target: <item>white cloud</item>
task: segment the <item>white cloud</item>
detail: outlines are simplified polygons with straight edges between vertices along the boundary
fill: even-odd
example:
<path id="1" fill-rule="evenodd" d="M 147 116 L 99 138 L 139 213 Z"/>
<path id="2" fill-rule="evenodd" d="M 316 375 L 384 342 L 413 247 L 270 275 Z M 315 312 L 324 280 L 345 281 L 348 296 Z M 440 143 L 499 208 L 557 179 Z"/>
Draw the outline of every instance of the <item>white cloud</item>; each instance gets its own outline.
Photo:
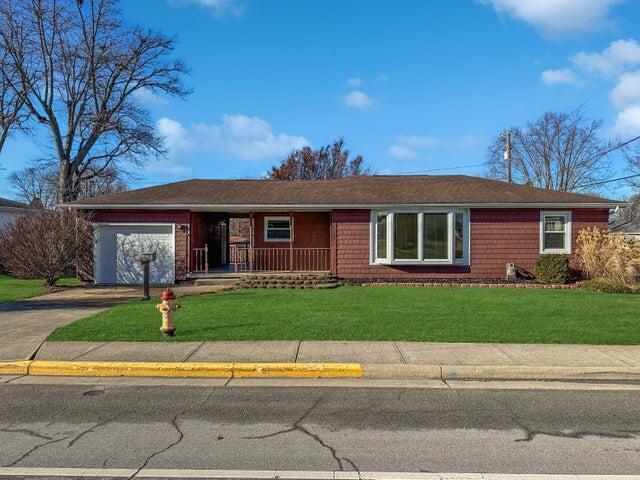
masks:
<path id="1" fill-rule="evenodd" d="M 187 129 L 180 123 L 168 118 L 159 119 L 157 126 L 159 131 L 165 138 L 165 142 L 173 157 L 198 152 L 210 152 L 225 156 L 230 159 L 251 160 L 259 160 L 276 159 L 284 156 L 294 149 L 309 145 L 309 141 L 305 137 L 273 132 L 270 124 L 263 119 L 238 114 L 236 115 L 224 115 L 220 124 L 208 123 L 196 123 Z"/>
<path id="2" fill-rule="evenodd" d="M 632 106 L 618 113 L 613 129 L 614 133 L 624 136 L 635 136 L 640 135 L 640 106 Z"/>
<path id="3" fill-rule="evenodd" d="M 479 0 L 482 4 L 492 6 L 498 14 L 507 16 L 521 20 L 531 25 L 544 35 L 553 36 L 596 29 L 611 23 L 608 17 L 610 9 L 617 4 L 622 3 L 623 0 Z"/>
<path id="4" fill-rule="evenodd" d="M 636 40 L 632 39 L 620 39 L 613 42 L 606 48 L 600 52 L 580 52 L 572 57 L 572 61 L 576 67 L 587 73 L 600 75 L 608 77 L 618 75 L 628 68 L 640 65 L 640 46 Z"/>
<path id="5" fill-rule="evenodd" d="M 147 106 L 158 106 L 165 105 L 169 102 L 167 99 L 159 96 L 154 93 L 151 90 L 144 88 L 137 90 L 133 93 L 134 97 L 141 103 Z"/>
<path id="6" fill-rule="evenodd" d="M 552 69 L 544 71 L 541 76 L 541 79 L 545 84 L 550 85 L 566 84 L 571 85 L 579 85 L 580 82 L 573 71 L 567 68 L 554 70 Z"/>
<path id="7" fill-rule="evenodd" d="M 397 159 L 405 160 L 419 158 L 425 150 L 444 146 L 441 140 L 434 137 L 422 137 L 415 135 L 398 135 L 394 144 L 390 146 L 387 152 L 390 157 Z"/>
<path id="8" fill-rule="evenodd" d="M 156 127 L 159 133 L 164 137 L 164 141 L 172 156 L 176 156 L 181 154 L 190 152 L 194 148 L 195 144 L 194 140 L 180 122 L 164 117 L 157 120 Z"/>
<path id="9" fill-rule="evenodd" d="M 375 102 L 373 99 L 363 92 L 358 90 L 353 90 L 343 97 L 342 101 L 345 105 L 362 110 L 371 110 L 375 106 Z"/>
<path id="10" fill-rule="evenodd" d="M 346 84 L 349 86 L 356 87 L 362 86 L 364 83 L 363 79 L 360 77 L 351 77 L 346 80 Z"/>
<path id="11" fill-rule="evenodd" d="M 634 105 L 640 105 L 640 71 L 625 73 L 621 75 L 617 84 L 610 93 L 611 99 L 616 107 L 620 109 L 624 109 Z"/>
<path id="12" fill-rule="evenodd" d="M 167 0 L 169 4 L 176 6 L 182 6 L 197 5 L 206 8 L 216 17 L 220 18 L 228 15 L 233 16 L 241 16 L 245 11 L 245 6 L 241 0 Z"/>

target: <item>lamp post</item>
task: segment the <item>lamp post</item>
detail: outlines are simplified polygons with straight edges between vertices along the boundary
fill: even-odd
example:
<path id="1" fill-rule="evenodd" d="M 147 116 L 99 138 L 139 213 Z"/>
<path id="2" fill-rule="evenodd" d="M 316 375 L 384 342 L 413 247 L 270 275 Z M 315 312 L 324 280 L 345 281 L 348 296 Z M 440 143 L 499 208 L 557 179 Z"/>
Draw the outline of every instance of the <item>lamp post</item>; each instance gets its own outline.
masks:
<path id="1" fill-rule="evenodd" d="M 141 263 L 143 268 L 143 300 L 147 300 L 150 299 L 150 277 L 149 279 L 150 262 L 156 259 L 156 252 L 140 252 L 135 255 L 135 260 Z"/>

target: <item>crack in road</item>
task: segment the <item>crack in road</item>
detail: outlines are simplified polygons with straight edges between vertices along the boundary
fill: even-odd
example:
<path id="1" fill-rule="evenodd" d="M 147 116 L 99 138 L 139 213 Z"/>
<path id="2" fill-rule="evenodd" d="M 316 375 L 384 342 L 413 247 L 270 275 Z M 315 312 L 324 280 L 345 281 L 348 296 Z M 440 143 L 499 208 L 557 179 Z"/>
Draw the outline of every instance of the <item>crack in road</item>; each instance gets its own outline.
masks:
<path id="1" fill-rule="evenodd" d="M 299 418 L 293 423 L 291 427 L 267 434 L 263 435 L 249 436 L 243 438 L 251 440 L 257 440 L 269 438 L 288 433 L 297 431 L 302 433 L 311 438 L 324 448 L 328 450 L 338 465 L 338 466 L 341 471 L 345 469 L 343 464 L 349 464 L 357 473 L 359 478 L 361 478 L 360 470 L 352 460 L 344 456 L 340 457 L 338 454 L 337 449 L 324 441 L 319 435 L 312 432 L 301 423 L 307 418 L 323 399 L 322 397 L 317 399 L 311 407 Z"/>
<path id="2" fill-rule="evenodd" d="M 4 466 L 6 467 L 10 467 L 14 466 L 42 447 L 44 447 L 54 443 L 60 442 L 68 439 L 70 437 L 64 437 L 57 439 L 52 439 L 46 442 L 36 445 L 23 454 L 16 460 Z"/>
<path id="3" fill-rule="evenodd" d="M 567 431 L 557 430 L 550 430 L 538 429 L 525 425 L 516 412 L 510 406 L 506 401 L 498 401 L 498 404 L 502 406 L 504 410 L 510 414 L 512 420 L 524 433 L 524 437 L 514 439 L 514 443 L 525 442 L 530 442 L 537 436 L 545 436 L 561 438 L 578 439 L 582 439 L 588 436 L 593 436 L 601 438 L 620 439 L 632 439 L 639 435 L 640 431 L 632 430 L 613 431 L 613 432 L 589 430 L 571 430 Z"/>
<path id="4" fill-rule="evenodd" d="M 103 426 L 111 422 L 117 418 L 121 416 L 122 413 L 119 413 L 107 419 L 97 423 L 91 427 L 81 432 L 77 435 L 72 440 L 68 442 L 67 447 L 71 447 L 81 438 L 85 435 L 90 433 Z"/>
<path id="5" fill-rule="evenodd" d="M 525 435 L 523 438 L 515 439 L 514 442 L 529 442 L 536 436 L 541 435 L 553 437 L 576 439 L 581 439 L 589 436 L 593 436 L 601 438 L 620 439 L 630 439 L 634 438 L 638 435 L 638 431 L 603 432 L 585 430 L 567 431 L 555 431 L 530 429 L 519 425 L 524 431 Z"/>
<path id="6" fill-rule="evenodd" d="M 17 428 L 13 429 L 4 427 L 0 428 L 0 432 L 9 433 L 23 433 L 36 438 L 47 440 L 51 440 L 54 438 L 49 436 L 39 433 L 34 430 L 26 428 Z"/>
<path id="7" fill-rule="evenodd" d="M 181 429 L 178 423 L 178 418 L 200 407 L 206 405 L 215 392 L 215 388 L 212 388 L 203 401 L 184 410 L 179 412 L 173 416 L 170 422 L 172 426 L 178 434 L 178 438 L 165 447 L 147 456 L 142 464 L 127 480 L 131 480 L 137 476 L 148 464 L 150 460 L 168 451 L 180 443 L 184 438 L 184 433 Z"/>

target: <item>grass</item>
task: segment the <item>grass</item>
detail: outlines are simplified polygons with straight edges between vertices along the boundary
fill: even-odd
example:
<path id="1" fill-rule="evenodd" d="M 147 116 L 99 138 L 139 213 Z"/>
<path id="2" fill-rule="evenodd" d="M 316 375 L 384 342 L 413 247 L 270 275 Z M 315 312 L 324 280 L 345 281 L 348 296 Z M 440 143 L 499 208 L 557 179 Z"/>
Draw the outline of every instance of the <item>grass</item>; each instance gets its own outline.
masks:
<path id="1" fill-rule="evenodd" d="M 48 292 L 46 288 L 42 287 L 42 280 L 34 279 L 21 279 L 6 275 L 0 274 L 0 304 L 22 299 L 46 294 Z M 70 286 L 79 285 L 80 281 L 75 278 L 63 278 L 56 284 L 60 286 Z"/>
<path id="2" fill-rule="evenodd" d="M 170 341 L 237 340 L 383 340 L 461 342 L 617 344 L 640 344 L 640 296 L 569 290 L 552 290 L 443 287 L 344 287 L 333 290 L 239 290 L 227 293 L 179 298 L 182 307 L 176 314 L 177 334 Z M 98 341 L 165 341 L 159 330 L 160 316 L 154 307 L 158 300 L 126 303 L 55 330 L 48 340 L 67 341 L 75 340 Z"/>

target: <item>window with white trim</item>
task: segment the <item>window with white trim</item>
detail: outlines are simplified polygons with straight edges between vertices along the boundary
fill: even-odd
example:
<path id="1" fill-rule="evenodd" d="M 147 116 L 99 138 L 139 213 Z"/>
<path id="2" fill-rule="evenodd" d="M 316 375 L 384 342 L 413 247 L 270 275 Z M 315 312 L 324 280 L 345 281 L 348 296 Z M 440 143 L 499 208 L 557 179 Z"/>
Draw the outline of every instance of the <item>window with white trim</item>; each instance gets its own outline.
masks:
<path id="1" fill-rule="evenodd" d="M 469 264 L 469 214 L 468 210 L 436 208 L 419 211 L 395 211 L 371 212 L 371 262 L 381 264 Z"/>
<path id="2" fill-rule="evenodd" d="M 264 238 L 265 242 L 288 242 L 292 240 L 292 232 L 291 217 L 264 217 Z"/>
<path id="3" fill-rule="evenodd" d="M 571 212 L 551 211 L 544 211 L 540 213 L 540 253 L 550 253 L 571 254 Z"/>

